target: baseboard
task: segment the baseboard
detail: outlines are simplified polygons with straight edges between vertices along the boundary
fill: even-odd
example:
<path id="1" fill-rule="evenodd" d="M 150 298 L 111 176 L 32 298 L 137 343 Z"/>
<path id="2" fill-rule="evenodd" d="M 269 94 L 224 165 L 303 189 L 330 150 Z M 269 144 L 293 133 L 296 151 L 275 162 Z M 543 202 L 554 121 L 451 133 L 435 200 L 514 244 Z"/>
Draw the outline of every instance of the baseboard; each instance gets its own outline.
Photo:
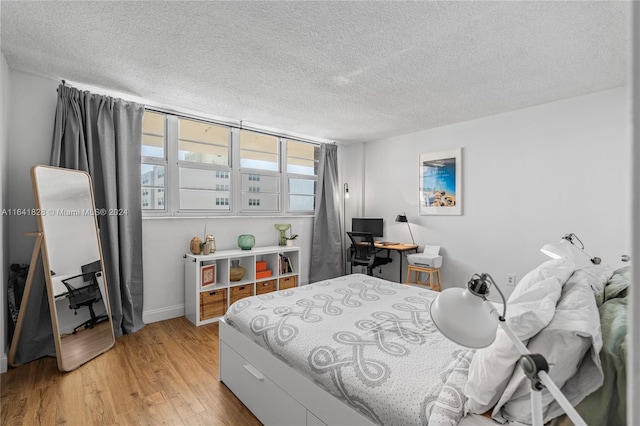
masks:
<path id="1" fill-rule="evenodd" d="M 4 373 L 7 372 L 8 368 L 8 359 L 6 355 L 7 354 L 0 356 L 0 373 Z"/>
<path id="2" fill-rule="evenodd" d="M 142 312 L 144 324 L 151 323 L 184 316 L 184 305 L 183 304 L 152 310 L 147 310 Z"/>

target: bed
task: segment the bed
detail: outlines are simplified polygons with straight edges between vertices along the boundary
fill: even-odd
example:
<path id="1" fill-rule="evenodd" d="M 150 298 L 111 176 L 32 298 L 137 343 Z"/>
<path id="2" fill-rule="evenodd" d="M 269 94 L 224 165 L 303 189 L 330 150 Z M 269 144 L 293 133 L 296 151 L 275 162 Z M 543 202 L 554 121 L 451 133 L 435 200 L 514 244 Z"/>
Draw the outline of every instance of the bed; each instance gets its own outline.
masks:
<path id="1" fill-rule="evenodd" d="M 426 424 L 433 425 L 496 425 L 488 418 L 470 412 L 485 412 L 471 409 L 466 394 L 469 386 L 469 371 L 477 352 L 456 345 L 440 334 L 430 320 L 429 306 L 438 293 L 425 288 L 395 283 L 360 274 L 354 274 L 296 288 L 243 299 L 233 304 L 220 322 L 220 378 L 265 425 L 369 425 L 373 424 L 398 425 Z M 505 383 L 499 386 L 493 408 L 505 389 L 512 388 L 511 394 L 518 400 L 518 376 L 511 370 Z M 585 348 L 584 359 L 598 349 L 597 344 Z M 561 285 L 572 275 L 573 268 Z M 557 274 L 552 268 L 546 272 Z M 511 401 L 501 401 L 502 406 Z M 537 271 L 538 278 L 544 275 Z"/>

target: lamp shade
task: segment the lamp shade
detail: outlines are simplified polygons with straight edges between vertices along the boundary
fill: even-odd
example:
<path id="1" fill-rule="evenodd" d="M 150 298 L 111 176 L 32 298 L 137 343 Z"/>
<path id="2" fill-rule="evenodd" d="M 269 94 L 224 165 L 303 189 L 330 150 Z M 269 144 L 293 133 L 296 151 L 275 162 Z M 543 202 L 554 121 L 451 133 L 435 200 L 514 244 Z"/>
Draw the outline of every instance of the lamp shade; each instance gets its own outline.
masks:
<path id="1" fill-rule="evenodd" d="M 408 222 L 406 215 L 397 215 L 396 219 L 394 220 L 397 222 Z"/>
<path id="2" fill-rule="evenodd" d="M 545 244 L 541 249 L 542 252 L 553 259 L 568 258 L 574 260 L 574 253 L 572 245 L 568 240 L 562 239 L 561 241 L 554 243 Z"/>
<path id="3" fill-rule="evenodd" d="M 477 349 L 487 347 L 495 340 L 498 324 L 483 300 L 466 289 L 460 288 L 450 288 L 441 292 L 431 305 L 430 314 L 435 325 L 445 337 L 462 346 Z"/>
<path id="4" fill-rule="evenodd" d="M 567 258 L 573 261 L 576 265 L 578 267 L 588 266 L 592 264 L 599 265 L 601 262 L 601 258 L 593 256 L 584 250 L 584 245 L 575 234 L 571 233 L 563 236 L 562 240 L 556 243 L 547 244 L 541 248 L 541 251 L 547 255 L 555 259 L 563 258 Z M 586 263 L 585 255 L 590 260 Z"/>

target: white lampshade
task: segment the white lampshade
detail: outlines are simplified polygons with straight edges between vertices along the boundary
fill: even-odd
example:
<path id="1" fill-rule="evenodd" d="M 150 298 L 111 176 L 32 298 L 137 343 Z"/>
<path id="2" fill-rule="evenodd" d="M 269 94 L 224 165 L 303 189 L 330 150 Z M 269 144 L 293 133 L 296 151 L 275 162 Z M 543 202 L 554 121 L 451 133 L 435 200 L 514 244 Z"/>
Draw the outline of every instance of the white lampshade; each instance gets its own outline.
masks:
<path id="1" fill-rule="evenodd" d="M 487 347 L 495 340 L 498 324 L 495 318 L 491 315 L 489 307 L 485 306 L 485 301 L 481 298 L 472 294 L 469 290 L 461 288 L 450 288 L 441 292 L 432 303 L 430 309 L 431 318 L 436 326 L 447 338 L 460 345 L 476 349 Z"/>
<path id="2" fill-rule="evenodd" d="M 568 241 L 563 238 L 560 242 L 545 244 L 541 249 L 542 252 L 553 259 L 568 258 L 573 260 L 575 258 L 574 254 L 573 245 Z"/>

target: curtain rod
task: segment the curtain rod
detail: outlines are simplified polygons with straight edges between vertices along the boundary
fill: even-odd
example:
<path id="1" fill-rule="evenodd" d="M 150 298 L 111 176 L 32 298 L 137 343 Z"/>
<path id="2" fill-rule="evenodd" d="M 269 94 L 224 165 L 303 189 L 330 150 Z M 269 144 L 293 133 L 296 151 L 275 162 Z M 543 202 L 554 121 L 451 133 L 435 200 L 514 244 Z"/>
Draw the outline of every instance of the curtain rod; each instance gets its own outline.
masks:
<path id="1" fill-rule="evenodd" d="M 248 130 L 253 132 L 270 136 L 280 137 L 316 144 L 331 143 L 335 144 L 335 142 L 330 141 L 322 142 L 307 138 L 290 135 L 286 133 L 272 132 L 251 126 L 243 125 L 243 119 L 237 122 L 218 120 L 181 112 L 165 108 L 150 106 L 145 106 L 145 109 L 156 112 L 174 115 L 220 125 L 241 130 Z"/>
<path id="2" fill-rule="evenodd" d="M 291 135 L 284 132 L 270 131 L 250 126 L 243 125 L 243 120 L 239 120 L 238 122 L 209 118 L 188 113 L 184 113 L 173 109 L 146 105 L 146 102 L 135 101 L 144 104 L 144 109 L 160 113 L 169 114 L 214 124 L 222 125 L 227 127 L 234 128 L 241 130 L 248 130 L 253 132 L 271 136 L 282 137 L 315 144 L 331 143 L 335 144 L 335 141 L 328 141 L 322 142 L 308 138 Z M 66 81 L 63 79 L 61 84 L 66 85 Z"/>

